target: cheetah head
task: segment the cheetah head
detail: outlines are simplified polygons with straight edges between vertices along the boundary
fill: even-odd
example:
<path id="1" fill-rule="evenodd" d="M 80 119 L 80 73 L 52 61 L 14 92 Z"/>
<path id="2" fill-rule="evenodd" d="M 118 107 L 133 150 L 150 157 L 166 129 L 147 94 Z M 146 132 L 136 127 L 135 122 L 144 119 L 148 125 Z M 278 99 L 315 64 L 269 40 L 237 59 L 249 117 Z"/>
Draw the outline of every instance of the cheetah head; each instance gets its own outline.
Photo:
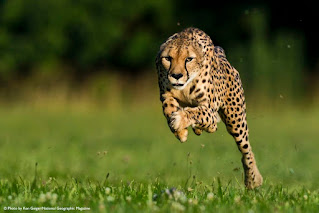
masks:
<path id="1" fill-rule="evenodd" d="M 171 87 L 175 89 L 180 90 L 184 89 L 200 72 L 202 65 L 203 55 L 200 49 L 184 38 L 178 38 L 172 41 L 164 43 L 161 47 L 158 57 L 158 63 L 161 67 L 162 74 L 167 77 Z"/>

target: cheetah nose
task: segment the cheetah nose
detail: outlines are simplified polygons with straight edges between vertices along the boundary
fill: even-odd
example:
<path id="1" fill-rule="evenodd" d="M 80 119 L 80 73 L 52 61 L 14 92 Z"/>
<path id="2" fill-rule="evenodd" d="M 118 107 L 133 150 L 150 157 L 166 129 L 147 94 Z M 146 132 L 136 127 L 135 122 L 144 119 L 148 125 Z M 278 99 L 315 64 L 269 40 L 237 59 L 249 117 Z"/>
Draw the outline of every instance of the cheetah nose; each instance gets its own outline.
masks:
<path id="1" fill-rule="evenodd" d="M 178 74 L 173 74 L 175 73 L 171 74 L 171 77 L 175 78 L 177 80 L 179 79 L 184 75 L 180 73 Z"/>

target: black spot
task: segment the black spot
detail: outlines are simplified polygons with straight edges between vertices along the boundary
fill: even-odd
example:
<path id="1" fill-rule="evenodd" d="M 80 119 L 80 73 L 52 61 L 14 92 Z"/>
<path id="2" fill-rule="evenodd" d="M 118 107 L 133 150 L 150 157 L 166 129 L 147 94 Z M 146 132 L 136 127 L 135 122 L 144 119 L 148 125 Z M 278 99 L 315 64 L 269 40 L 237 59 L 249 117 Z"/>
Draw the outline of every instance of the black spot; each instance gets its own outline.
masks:
<path id="1" fill-rule="evenodd" d="M 190 93 L 189 91 L 190 94 L 194 91 L 195 87 L 195 85 L 193 85 L 190 89 Z"/>
<path id="2" fill-rule="evenodd" d="M 207 116 L 206 119 L 207 123 L 209 119 Z"/>
<path id="3" fill-rule="evenodd" d="M 200 88 L 196 90 L 195 93 L 199 92 L 200 90 Z"/>
<path id="4" fill-rule="evenodd" d="M 169 105 L 172 107 L 174 107 L 174 105 L 172 104 Z"/>
<path id="5" fill-rule="evenodd" d="M 245 149 L 249 148 L 248 147 L 248 144 L 246 144 L 242 147 Z"/>
<path id="6" fill-rule="evenodd" d="M 163 107 L 166 108 L 168 106 L 167 103 L 164 103 Z"/>
<path id="7" fill-rule="evenodd" d="M 243 132 L 241 129 L 239 134 L 241 135 Z"/>
<path id="8" fill-rule="evenodd" d="M 237 96 L 236 101 L 239 102 L 239 98 Z"/>
<path id="9" fill-rule="evenodd" d="M 200 94 L 196 96 L 196 99 L 202 98 L 204 95 L 204 93 L 200 93 Z"/>
<path id="10" fill-rule="evenodd" d="M 235 137 L 239 137 L 239 134 L 237 133 L 231 133 L 231 135 Z"/>

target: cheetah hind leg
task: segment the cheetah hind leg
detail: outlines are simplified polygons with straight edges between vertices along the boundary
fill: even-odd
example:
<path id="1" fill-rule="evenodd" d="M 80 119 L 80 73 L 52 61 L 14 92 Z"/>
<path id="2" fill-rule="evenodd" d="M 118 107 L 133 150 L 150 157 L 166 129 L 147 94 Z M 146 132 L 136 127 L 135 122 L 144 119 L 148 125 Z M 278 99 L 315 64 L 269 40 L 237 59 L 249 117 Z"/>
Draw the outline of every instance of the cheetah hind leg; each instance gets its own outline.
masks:
<path id="1" fill-rule="evenodd" d="M 194 126 L 192 128 L 194 133 L 199 136 L 202 134 L 203 130 Z"/>
<path id="2" fill-rule="evenodd" d="M 188 131 L 186 127 L 185 129 L 184 129 L 174 132 L 174 134 L 177 138 L 182 143 L 186 142 L 188 135 Z"/>
<path id="3" fill-rule="evenodd" d="M 204 130 L 209 133 L 215 133 L 213 132 L 217 131 L 217 122 L 218 124 L 221 120 L 220 115 L 217 113 L 215 113 L 214 116 L 215 123 L 213 123 L 213 124 L 209 126 L 211 127 L 205 128 L 203 129 L 195 125 L 192 126 L 193 131 L 196 135 L 200 136 L 202 134 L 203 130 Z"/>

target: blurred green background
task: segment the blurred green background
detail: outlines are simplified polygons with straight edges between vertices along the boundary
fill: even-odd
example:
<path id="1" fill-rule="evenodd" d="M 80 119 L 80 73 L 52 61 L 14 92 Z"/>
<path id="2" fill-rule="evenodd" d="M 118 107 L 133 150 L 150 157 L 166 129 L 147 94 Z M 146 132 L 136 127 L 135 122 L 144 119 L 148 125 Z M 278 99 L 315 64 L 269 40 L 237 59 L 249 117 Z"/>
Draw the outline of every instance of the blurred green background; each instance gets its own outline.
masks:
<path id="1" fill-rule="evenodd" d="M 148 90 L 153 96 L 156 84 L 154 60 L 160 44 L 170 35 L 190 26 L 199 27 L 210 35 L 214 43 L 223 47 L 231 63 L 240 71 L 247 94 L 252 94 L 271 102 L 280 102 L 282 98 L 292 103 L 301 99 L 313 103 L 318 95 L 318 79 L 319 59 L 317 38 L 319 33 L 313 30 L 318 18 L 315 11 L 315 4 L 282 5 L 276 1 L 242 2 L 219 2 L 195 4 L 191 1 L 147 0 L 69 1 L 57 0 L 35 1 L 13 0 L 9 1 L 0 1 L 0 97 L 5 103 L 9 100 L 14 102 L 25 100 L 32 102 L 38 98 L 57 97 L 68 101 L 72 96 L 92 98 L 99 103 L 113 95 L 115 86 L 119 91 L 120 101 L 129 99 L 135 89 Z M 128 101 L 134 101 L 135 97 Z"/>
<path id="2" fill-rule="evenodd" d="M 319 159 L 314 150 L 318 150 L 319 102 L 319 74 L 318 33 L 314 28 L 318 20 L 314 4 L 281 5 L 278 1 L 214 2 L 204 4 L 183 0 L 113 0 L 103 1 L 81 0 L 48 0 L 44 1 L 28 0 L 1 0 L 0 5 L 0 159 L 0 178 L 16 178 L 20 176 L 32 179 L 35 161 L 39 163 L 39 175 L 44 179 L 49 177 L 64 178 L 74 177 L 103 179 L 108 172 L 113 180 L 128 179 L 150 180 L 159 177 L 169 182 L 183 182 L 192 174 L 209 181 L 218 176 L 231 180 L 234 176 L 242 182 L 242 170 L 238 150 L 221 122 L 218 132 L 197 137 L 192 134 L 186 144 L 180 145 L 170 132 L 162 113 L 158 95 L 157 78 L 154 63 L 159 46 L 169 35 L 191 26 L 200 28 L 210 35 L 215 45 L 223 46 L 230 63 L 240 71 L 247 98 L 248 114 L 252 143 L 262 173 L 268 181 L 282 182 L 295 186 L 306 185 L 317 188 L 319 173 L 316 163 Z M 189 160 L 193 162 L 190 167 Z"/>

